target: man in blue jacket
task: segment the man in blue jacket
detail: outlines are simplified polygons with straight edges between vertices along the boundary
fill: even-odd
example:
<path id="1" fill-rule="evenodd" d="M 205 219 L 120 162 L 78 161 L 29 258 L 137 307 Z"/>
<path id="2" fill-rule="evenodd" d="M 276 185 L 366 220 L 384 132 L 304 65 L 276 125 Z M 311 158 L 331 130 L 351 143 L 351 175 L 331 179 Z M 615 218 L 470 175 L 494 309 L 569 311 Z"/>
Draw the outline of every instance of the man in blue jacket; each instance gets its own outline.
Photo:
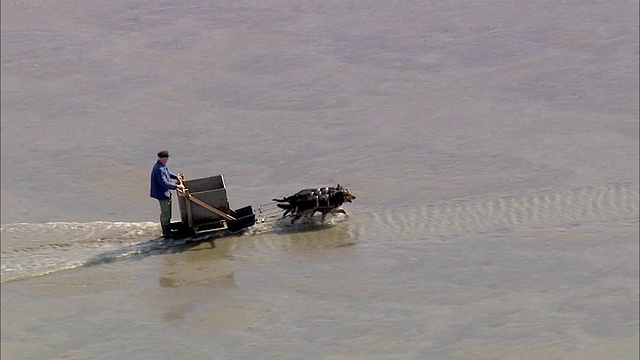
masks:
<path id="1" fill-rule="evenodd" d="M 170 222 L 171 218 L 171 190 L 184 189 L 183 184 L 176 184 L 171 181 L 171 179 L 178 180 L 182 180 L 182 178 L 175 174 L 170 172 L 166 165 L 168 162 L 170 157 L 168 151 L 164 150 L 157 153 L 158 159 L 152 170 L 150 180 L 151 187 L 150 192 L 150 196 L 158 200 L 160 205 L 161 211 L 160 222 L 162 227 L 163 237 L 170 238 L 171 236 Z"/>

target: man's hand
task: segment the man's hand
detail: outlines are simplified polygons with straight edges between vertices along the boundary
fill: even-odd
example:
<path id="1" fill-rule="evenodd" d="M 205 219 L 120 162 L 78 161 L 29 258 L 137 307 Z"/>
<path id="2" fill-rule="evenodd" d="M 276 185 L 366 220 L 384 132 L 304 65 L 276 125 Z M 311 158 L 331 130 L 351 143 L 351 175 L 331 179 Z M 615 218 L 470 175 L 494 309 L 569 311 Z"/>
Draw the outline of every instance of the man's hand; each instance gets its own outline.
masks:
<path id="1" fill-rule="evenodd" d="M 184 191 L 185 187 L 184 185 L 180 184 L 178 185 L 177 186 L 177 190 Z"/>

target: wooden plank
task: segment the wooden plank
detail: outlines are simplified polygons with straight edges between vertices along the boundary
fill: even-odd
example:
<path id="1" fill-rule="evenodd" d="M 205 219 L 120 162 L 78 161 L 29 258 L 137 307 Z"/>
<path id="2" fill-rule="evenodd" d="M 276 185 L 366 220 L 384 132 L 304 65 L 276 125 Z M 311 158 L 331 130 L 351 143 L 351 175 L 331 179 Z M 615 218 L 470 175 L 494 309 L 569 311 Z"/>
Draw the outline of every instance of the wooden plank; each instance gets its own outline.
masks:
<path id="1" fill-rule="evenodd" d="M 193 227 L 193 223 L 192 210 L 191 203 L 190 201 L 186 201 L 185 205 L 186 205 L 187 218 L 188 222 L 188 226 L 191 228 Z"/>
<path id="2" fill-rule="evenodd" d="M 186 197 L 191 201 L 212 212 L 222 217 L 227 220 L 231 221 L 235 221 L 236 219 L 228 214 L 219 209 L 216 208 L 197 198 L 190 194 L 186 193 Z"/>
<path id="3" fill-rule="evenodd" d="M 228 229 L 227 222 L 225 221 L 221 221 L 222 225 L 222 226 L 215 228 L 210 228 L 206 225 L 198 226 L 194 227 L 194 231 L 196 235 L 200 235 L 199 234 L 212 232 L 224 230 Z"/>

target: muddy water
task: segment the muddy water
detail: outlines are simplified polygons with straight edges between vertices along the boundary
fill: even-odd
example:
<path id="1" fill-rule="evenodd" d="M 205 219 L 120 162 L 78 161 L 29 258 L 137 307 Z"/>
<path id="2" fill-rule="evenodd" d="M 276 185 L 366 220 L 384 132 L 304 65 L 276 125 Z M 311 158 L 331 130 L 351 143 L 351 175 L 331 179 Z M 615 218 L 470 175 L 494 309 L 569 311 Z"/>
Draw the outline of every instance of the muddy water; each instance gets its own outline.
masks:
<path id="1" fill-rule="evenodd" d="M 638 358 L 638 10 L 636 2 L 473 2 L 356 4 L 299 2 L 109 1 L 2 1 L 2 149 L 2 357 L 12 359 L 91 358 L 252 359 L 634 359 Z M 158 204 L 148 197 L 148 174 L 157 151 L 165 147 L 173 153 L 169 167 L 192 178 L 224 174 L 232 207 L 250 205 L 272 211 L 270 200 L 309 187 L 342 183 L 359 197 L 346 207 L 350 215 L 293 226 L 270 215 L 246 233 L 194 242 L 158 240 Z"/>

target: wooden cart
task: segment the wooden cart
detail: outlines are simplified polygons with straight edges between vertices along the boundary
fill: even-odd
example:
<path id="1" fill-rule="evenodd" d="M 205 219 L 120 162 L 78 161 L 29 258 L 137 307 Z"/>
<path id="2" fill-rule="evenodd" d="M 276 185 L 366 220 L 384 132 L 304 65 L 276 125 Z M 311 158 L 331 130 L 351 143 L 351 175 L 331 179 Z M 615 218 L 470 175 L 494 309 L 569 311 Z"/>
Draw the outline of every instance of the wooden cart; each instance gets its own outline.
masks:
<path id="1" fill-rule="evenodd" d="M 253 226 L 257 220 L 251 205 L 233 211 L 229 205 L 224 179 L 222 175 L 183 181 L 184 191 L 178 191 L 178 196 L 181 221 L 170 223 L 173 234 L 180 237 L 193 236 L 208 233 L 223 231 L 238 231 Z"/>

